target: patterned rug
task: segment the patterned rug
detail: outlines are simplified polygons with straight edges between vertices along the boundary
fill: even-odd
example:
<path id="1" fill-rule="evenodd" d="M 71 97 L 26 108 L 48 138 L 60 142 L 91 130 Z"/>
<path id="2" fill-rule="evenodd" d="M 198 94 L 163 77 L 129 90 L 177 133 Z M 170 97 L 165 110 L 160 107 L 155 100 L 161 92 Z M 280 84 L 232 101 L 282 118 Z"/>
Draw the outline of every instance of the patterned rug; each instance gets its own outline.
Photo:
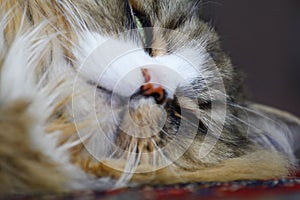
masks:
<path id="1" fill-rule="evenodd" d="M 73 199 L 80 200 L 104 200 L 127 199 L 133 200 L 142 199 L 158 199 L 162 200 L 177 199 L 193 200 L 194 199 L 249 199 L 260 199 L 265 200 L 272 199 L 285 199 L 300 200 L 300 178 L 288 178 L 286 179 L 280 179 L 261 181 L 238 181 L 222 183 L 216 182 L 190 183 L 173 185 L 171 186 L 143 186 L 136 188 L 125 188 L 109 191 L 82 191 L 70 194 L 54 195 L 51 194 L 34 196 L 11 196 L 3 199 L 20 200 L 35 200 L 46 199 L 69 200 Z"/>

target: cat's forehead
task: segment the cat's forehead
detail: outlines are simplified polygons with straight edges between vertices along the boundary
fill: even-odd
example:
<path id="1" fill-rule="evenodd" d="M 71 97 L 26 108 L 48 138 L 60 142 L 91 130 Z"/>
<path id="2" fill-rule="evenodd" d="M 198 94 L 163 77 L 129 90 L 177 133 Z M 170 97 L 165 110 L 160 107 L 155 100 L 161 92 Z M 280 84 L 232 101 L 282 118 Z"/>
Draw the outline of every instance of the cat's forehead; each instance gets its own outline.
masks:
<path id="1" fill-rule="evenodd" d="M 195 0 L 165 0 L 161 1 L 155 0 L 126 0 L 122 1 L 118 0 L 95 0 L 81 1 L 77 0 L 72 3 L 76 6 L 76 10 L 77 10 L 83 19 L 87 16 L 92 16 L 94 21 L 96 22 L 95 26 L 99 26 L 106 31 L 117 31 L 134 27 L 133 24 L 134 19 L 132 18 L 132 14 L 136 15 L 142 22 L 144 27 L 150 27 L 157 26 L 165 28 L 174 29 L 183 24 L 193 16 L 197 14 L 200 6 L 199 1 Z M 83 14 L 88 11 L 88 14 Z"/>

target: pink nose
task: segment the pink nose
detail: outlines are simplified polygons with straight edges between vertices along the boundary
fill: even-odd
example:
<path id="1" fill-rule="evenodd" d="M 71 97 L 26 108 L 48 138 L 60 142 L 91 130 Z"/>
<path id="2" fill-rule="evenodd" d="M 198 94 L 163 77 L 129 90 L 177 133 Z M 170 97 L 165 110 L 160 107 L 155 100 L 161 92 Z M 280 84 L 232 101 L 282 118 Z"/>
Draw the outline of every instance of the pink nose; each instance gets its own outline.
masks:
<path id="1" fill-rule="evenodd" d="M 144 68 L 142 70 L 143 77 L 144 75 L 145 83 L 146 83 L 150 81 L 151 79 L 151 77 L 148 71 L 148 69 Z"/>
<path id="2" fill-rule="evenodd" d="M 147 83 L 142 86 L 141 87 L 141 93 L 145 96 L 151 96 L 155 99 L 158 104 L 163 103 L 166 97 L 166 93 L 165 91 L 160 85 L 151 83 Z"/>
<path id="3" fill-rule="evenodd" d="M 153 96 L 157 103 L 163 103 L 166 97 L 166 92 L 161 85 L 152 83 L 150 83 L 151 77 L 150 73 L 149 73 L 148 69 L 144 68 L 142 69 L 142 73 L 143 75 L 145 80 L 145 84 L 140 88 L 141 92 L 144 96 Z"/>

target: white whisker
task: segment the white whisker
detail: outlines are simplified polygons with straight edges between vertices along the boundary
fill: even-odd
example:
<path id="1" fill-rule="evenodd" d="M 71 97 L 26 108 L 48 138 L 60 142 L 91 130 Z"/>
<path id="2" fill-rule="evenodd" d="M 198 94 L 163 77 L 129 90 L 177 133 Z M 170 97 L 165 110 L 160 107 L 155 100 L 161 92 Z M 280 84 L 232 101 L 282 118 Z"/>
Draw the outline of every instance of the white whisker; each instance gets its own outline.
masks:
<path id="1" fill-rule="evenodd" d="M 245 110 L 255 114 L 261 117 L 269 120 L 273 122 L 278 123 L 278 122 L 271 118 L 267 116 L 262 114 L 262 113 L 252 109 L 247 108 L 247 107 L 236 104 L 230 103 L 228 101 L 228 105 L 238 108 L 242 109 L 240 110 Z"/>
<path id="2" fill-rule="evenodd" d="M 169 163 L 167 162 L 173 163 L 173 161 L 168 158 L 167 157 L 162 151 L 156 143 L 154 139 L 151 139 L 151 143 L 152 142 L 159 153 L 161 156 L 163 161 L 164 159 L 165 163 Z M 178 179 L 182 179 L 182 177 L 177 173 L 176 173 L 172 167 L 172 165 L 169 165 L 168 168 Z M 164 163 L 163 164 L 164 166 Z"/>
<path id="3" fill-rule="evenodd" d="M 141 158 L 141 154 L 143 153 L 139 152 L 140 153 L 136 154 L 138 146 L 138 145 L 137 141 L 133 142 L 131 143 L 129 149 L 133 151 L 129 152 L 128 150 L 127 154 L 127 158 L 125 166 L 123 170 L 123 174 L 122 175 L 116 183 L 115 186 L 117 188 L 125 186 L 129 181 L 132 177 L 136 170 L 139 164 Z M 134 142 L 134 146 L 133 144 Z"/>
<path id="4" fill-rule="evenodd" d="M 90 138 L 93 134 L 93 132 L 89 132 L 91 133 L 84 136 L 82 136 L 78 139 L 74 141 L 65 143 L 65 144 L 60 147 L 61 149 L 66 150 L 70 149 L 78 145 L 83 143 Z"/>

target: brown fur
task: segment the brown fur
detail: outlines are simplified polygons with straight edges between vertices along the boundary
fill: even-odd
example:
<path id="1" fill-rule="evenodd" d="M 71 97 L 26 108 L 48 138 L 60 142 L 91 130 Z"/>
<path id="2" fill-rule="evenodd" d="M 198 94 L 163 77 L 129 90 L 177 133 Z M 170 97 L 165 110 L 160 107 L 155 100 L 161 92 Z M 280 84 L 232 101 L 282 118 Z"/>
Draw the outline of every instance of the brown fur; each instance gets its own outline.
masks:
<path id="1" fill-rule="evenodd" d="M 176 166 L 172 165 L 155 171 L 152 170 L 152 166 L 139 166 L 139 167 L 131 180 L 142 183 L 161 184 L 171 184 L 185 182 L 210 181 L 218 181 L 247 180 L 263 180 L 273 178 L 279 178 L 288 175 L 290 172 L 286 170 L 287 166 L 287 162 L 281 154 L 275 154 L 265 151 L 257 151 L 245 156 L 228 160 L 216 166 L 204 167 L 197 170 L 190 170 L 184 171 Z M 87 171 L 100 177 L 108 174 L 115 178 L 120 178 L 123 172 L 121 171 L 124 167 L 124 162 L 117 160 L 108 160 L 101 163 L 96 162 L 91 159 L 77 161 Z"/>
<path id="2" fill-rule="evenodd" d="M 192 40 L 200 43 L 204 37 L 207 43 L 206 50 L 211 56 L 220 71 L 228 97 L 227 102 L 243 105 L 256 111 L 261 111 L 275 118 L 298 127 L 300 122 L 296 118 L 248 103 L 244 97 L 242 78 L 232 65 L 230 60 L 220 47 L 218 35 L 204 22 L 199 19 L 197 13 L 197 1 L 160 1 L 130 0 L 127 6 L 127 1 L 111 0 L 96 1 L 90 0 L 83 1 L 77 0 L 71 1 L 65 0 L 76 6 L 77 15 L 83 18 L 85 26 L 90 30 L 94 30 L 106 35 L 114 35 L 131 28 L 133 22 L 126 10 L 129 5 L 146 20 L 145 24 L 151 26 L 174 30 L 186 34 L 179 41 L 176 34 L 159 30 L 153 32 L 150 56 L 156 56 L 165 55 L 180 48 Z M 205 131 L 199 129 L 194 141 L 183 138 L 183 142 L 191 142 L 190 146 L 182 156 L 169 165 L 153 171 L 152 158 L 142 157 L 136 172 L 133 176 L 131 181 L 140 183 L 163 184 L 197 181 L 225 181 L 249 179 L 264 179 L 282 177 L 291 174 L 292 170 L 288 158 L 279 152 L 260 148 L 248 139 L 245 129 L 235 121 L 228 118 L 219 140 L 206 158 L 198 158 L 197 153 L 204 139 Z M 0 193 L 22 192 L 26 193 L 46 191 L 60 191 L 68 179 L 58 171 L 59 165 L 32 146 L 29 132 L 35 121 L 26 111 L 28 105 L 28 101 L 20 100 L 0 107 Z M 40 69 L 36 71 L 38 78 L 42 75 L 53 53 L 58 48 L 62 48 L 64 56 L 71 64 L 75 59 L 70 49 L 78 42 L 74 32 L 80 27 L 65 9 L 57 0 L 0 0 L 0 5 L 4 5 L 4 14 L 15 8 L 14 15 L 5 29 L 5 41 L 8 49 L 14 40 L 18 31 L 25 32 L 30 28 L 41 23 L 45 19 L 50 21 L 41 35 L 46 37 L 57 32 L 63 33 L 52 40 L 40 64 Z M 70 149 L 70 162 L 81 167 L 84 171 L 97 177 L 106 177 L 121 178 L 127 159 L 111 159 L 100 162 L 93 158 L 82 143 Z M 46 131 L 50 134 L 56 131 L 62 131 L 58 146 L 78 139 L 77 131 L 86 129 L 90 124 L 88 119 L 75 126 L 73 119 L 69 110 L 72 97 L 68 95 L 55 103 L 55 108 L 47 124 Z M 132 132 L 146 135 L 150 135 L 159 124 L 161 113 L 158 106 L 151 108 L 142 106 L 129 115 L 125 115 L 121 124 Z M 190 97 L 182 96 L 184 107 L 189 114 L 190 118 L 184 119 L 181 113 L 174 111 L 173 115 L 167 112 L 165 129 L 171 134 L 175 134 L 174 118 L 191 121 L 195 118 L 202 120 L 198 125 L 205 129 L 210 118 L 210 109 L 205 100 L 195 96 Z M 131 144 L 136 141 L 118 129 L 116 140 L 117 145 L 132 154 Z M 152 153 L 155 148 L 153 144 L 145 139 L 138 139 L 138 152 Z M 143 130 L 130 123 L 132 118 L 141 123 L 149 123 L 153 125 L 152 129 Z M 228 115 L 240 116 L 244 112 L 230 107 L 227 111 Z M 178 102 L 167 102 L 166 111 L 173 111 L 172 107 L 177 106 Z M 191 126 L 185 126 L 184 131 L 188 133 L 195 130 Z M 154 136 L 154 141 L 161 142 L 159 136 Z M 168 142 L 168 138 L 160 143 L 161 147 Z M 149 116 L 144 113 L 150 112 Z"/>
<path id="3" fill-rule="evenodd" d="M 36 193 L 54 191 L 58 192 L 62 190 L 62 186 L 65 180 L 64 175 L 58 172 L 58 166 L 37 149 L 33 145 L 29 136 L 29 132 L 34 121 L 26 112 L 29 102 L 25 100 L 21 101 L 13 102 L 5 107 L 0 107 L 0 136 L 1 140 L 0 151 L 0 193 L 9 193 L 13 192 L 24 193 Z"/>

